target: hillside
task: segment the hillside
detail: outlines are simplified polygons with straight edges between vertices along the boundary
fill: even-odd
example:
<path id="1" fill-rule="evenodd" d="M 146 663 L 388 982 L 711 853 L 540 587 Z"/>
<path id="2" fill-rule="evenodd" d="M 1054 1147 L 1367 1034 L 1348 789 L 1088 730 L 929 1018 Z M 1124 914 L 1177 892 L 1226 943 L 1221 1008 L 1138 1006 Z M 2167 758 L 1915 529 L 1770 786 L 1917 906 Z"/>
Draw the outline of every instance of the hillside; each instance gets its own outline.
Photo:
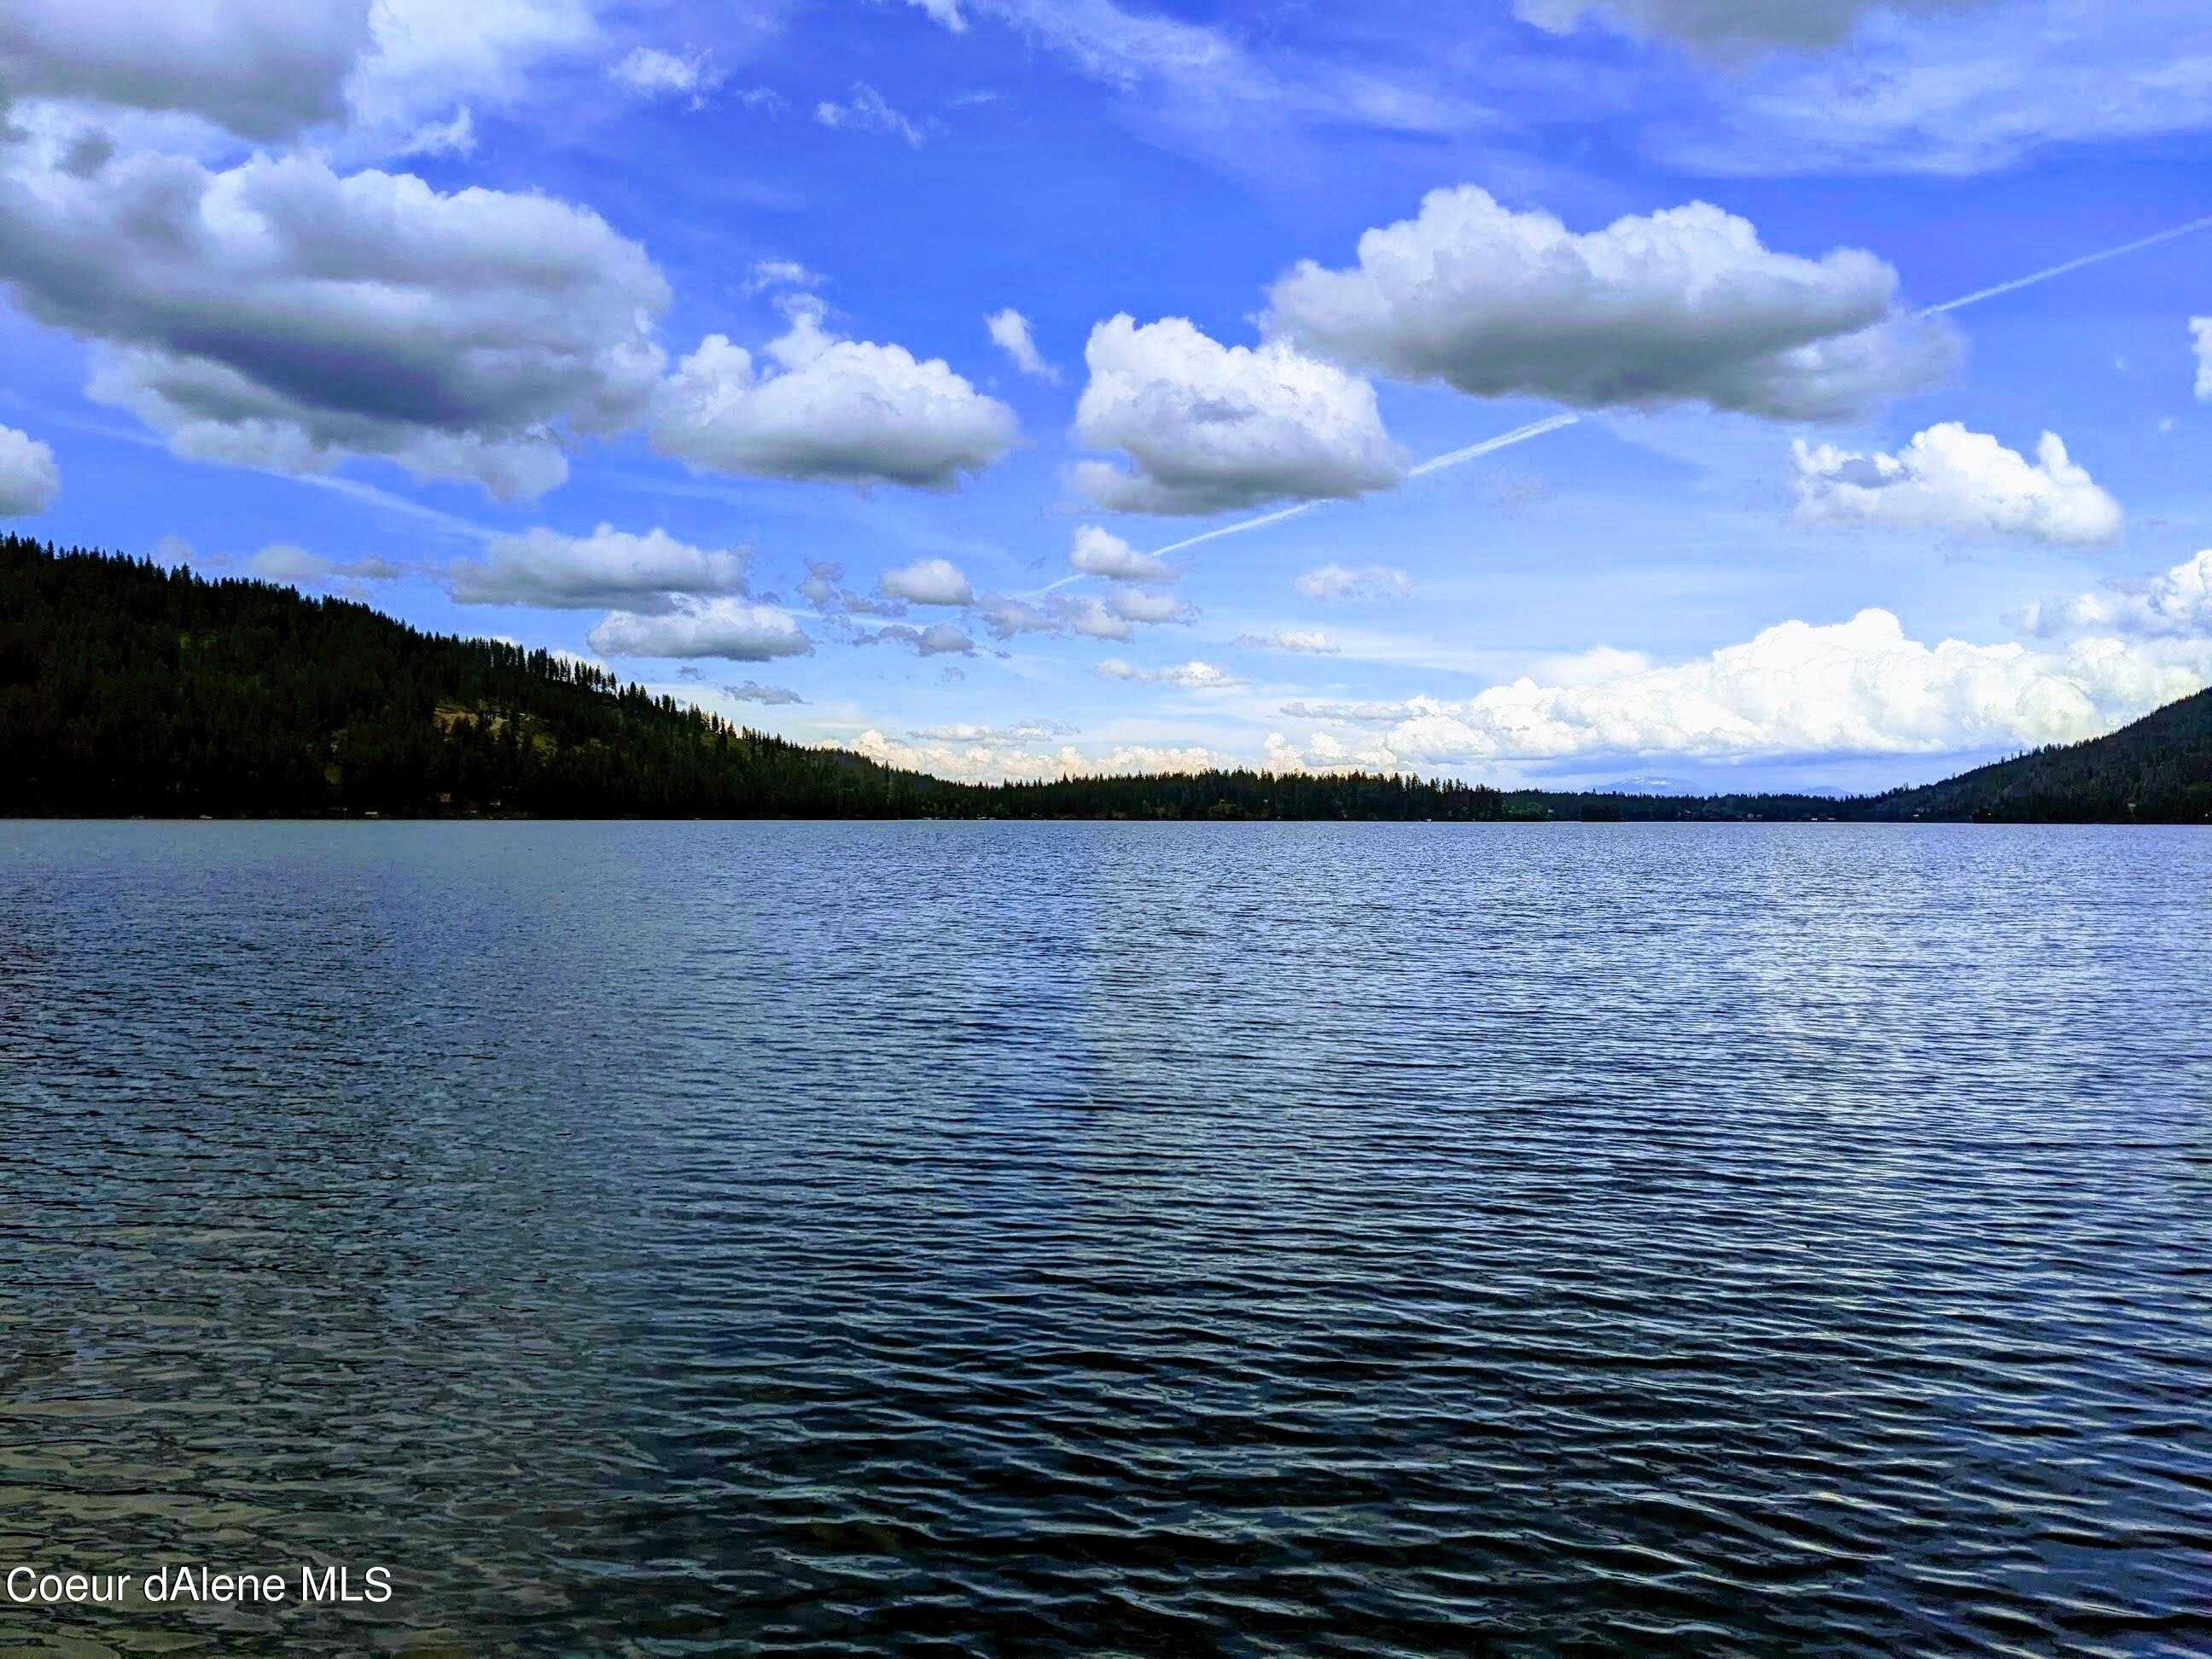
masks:
<path id="1" fill-rule="evenodd" d="M 284 816 L 368 812 L 432 816 L 473 811 L 552 816 L 913 815 L 926 811 L 950 786 L 833 750 L 807 749 L 729 726 L 580 664 L 498 642 L 424 635 L 362 605 L 253 581 L 206 581 L 187 572 L 9 538 L 0 545 L 0 811 L 20 815 Z"/>
<path id="2" fill-rule="evenodd" d="M 744 729 L 574 660 L 497 641 L 425 634 L 363 605 L 252 580 L 211 580 L 139 561 L 0 537 L 0 816 L 229 816 L 854 817 L 1378 819 L 2205 821 L 2212 817 L 2212 691 L 2186 699 L 2107 737 L 1990 766 L 1934 786 L 1848 801 L 1803 795 L 1675 796 L 1518 791 L 1374 775 L 1282 775 L 1231 771 L 978 787 L 955 783 Z"/>
<path id="3" fill-rule="evenodd" d="M 2165 707 L 2114 732 L 2071 745 L 2050 747 L 1923 787 L 1901 790 L 1853 803 L 1853 816 L 1880 820 L 1961 819 L 1991 822 L 2212 822 L 2212 689 Z"/>

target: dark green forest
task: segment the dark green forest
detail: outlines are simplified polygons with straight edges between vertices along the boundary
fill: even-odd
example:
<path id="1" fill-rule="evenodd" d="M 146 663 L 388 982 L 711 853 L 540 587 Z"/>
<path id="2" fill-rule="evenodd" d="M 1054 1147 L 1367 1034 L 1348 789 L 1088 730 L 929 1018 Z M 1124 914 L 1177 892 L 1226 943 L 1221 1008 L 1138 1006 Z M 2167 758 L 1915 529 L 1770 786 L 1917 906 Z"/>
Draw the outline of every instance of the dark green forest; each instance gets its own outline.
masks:
<path id="1" fill-rule="evenodd" d="M 742 728 L 585 665 L 497 641 L 425 634 L 362 605 L 252 580 L 214 580 L 135 559 L 0 538 L 0 816 L 394 816 L 944 817 L 1366 820 L 1946 819 L 2203 822 L 2212 818 L 2212 692 L 2199 694 L 2106 738 L 2021 757 L 1935 786 L 1848 800 L 1797 795 L 1664 796 L 1516 791 L 1401 776 L 1273 775 L 1243 770 L 981 786 L 957 784 Z"/>

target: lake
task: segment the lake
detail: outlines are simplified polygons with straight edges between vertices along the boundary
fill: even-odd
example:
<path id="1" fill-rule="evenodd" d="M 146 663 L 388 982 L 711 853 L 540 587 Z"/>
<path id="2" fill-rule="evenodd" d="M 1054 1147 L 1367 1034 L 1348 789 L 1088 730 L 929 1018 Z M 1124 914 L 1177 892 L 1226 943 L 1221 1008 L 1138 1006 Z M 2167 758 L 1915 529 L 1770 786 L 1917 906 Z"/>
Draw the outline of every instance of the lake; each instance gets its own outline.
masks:
<path id="1" fill-rule="evenodd" d="M 387 1601 L 26 1607 L 0 1601 L 0 1636 L 36 1651 L 413 1647 L 426 1651 L 1464 1651 L 1473 1648 L 2182 1652 L 2212 1646 L 2204 1541 L 2212 1449 L 2212 831 L 1895 826 L 0 823 L 0 1564 L 76 1571 L 386 1569 Z"/>

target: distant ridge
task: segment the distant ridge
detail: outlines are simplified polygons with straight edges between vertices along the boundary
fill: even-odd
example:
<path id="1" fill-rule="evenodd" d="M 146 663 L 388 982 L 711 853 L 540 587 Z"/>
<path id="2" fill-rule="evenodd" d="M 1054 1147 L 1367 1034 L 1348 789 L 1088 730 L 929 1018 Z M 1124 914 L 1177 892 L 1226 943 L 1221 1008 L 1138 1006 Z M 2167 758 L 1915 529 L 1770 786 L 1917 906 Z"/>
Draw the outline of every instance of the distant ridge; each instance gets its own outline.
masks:
<path id="1" fill-rule="evenodd" d="M 2103 738 L 1978 769 L 1942 783 L 1876 796 L 1644 794 L 1515 791 L 1400 776 L 1218 771 L 981 786 L 956 783 L 743 729 L 579 662 L 495 641 L 428 635 L 361 605 L 246 580 L 210 580 L 146 562 L 0 537 L 0 816 L 771 817 L 1397 820 L 1946 820 L 2203 823 L 2212 819 L 2212 691 L 2197 694 Z"/>

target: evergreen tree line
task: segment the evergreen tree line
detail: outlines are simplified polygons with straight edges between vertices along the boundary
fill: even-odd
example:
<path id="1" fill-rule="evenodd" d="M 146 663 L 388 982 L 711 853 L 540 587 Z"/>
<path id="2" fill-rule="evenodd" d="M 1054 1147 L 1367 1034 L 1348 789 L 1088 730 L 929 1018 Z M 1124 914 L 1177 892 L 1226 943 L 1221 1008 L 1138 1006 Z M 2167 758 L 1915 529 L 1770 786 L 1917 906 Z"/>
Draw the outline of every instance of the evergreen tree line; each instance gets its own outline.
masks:
<path id="1" fill-rule="evenodd" d="M 2184 701 L 2108 738 L 2025 757 L 1928 788 L 1841 803 L 1821 797 L 1575 795 L 1369 774 L 1316 775 L 1236 770 L 981 786 L 954 784 L 835 749 L 797 745 L 625 684 L 598 666 L 506 642 L 426 634 L 356 603 L 10 537 L 0 538 L 0 816 L 410 816 L 942 817 L 1352 820 L 1935 818 L 2203 821 L 2212 817 L 2212 693 Z"/>

